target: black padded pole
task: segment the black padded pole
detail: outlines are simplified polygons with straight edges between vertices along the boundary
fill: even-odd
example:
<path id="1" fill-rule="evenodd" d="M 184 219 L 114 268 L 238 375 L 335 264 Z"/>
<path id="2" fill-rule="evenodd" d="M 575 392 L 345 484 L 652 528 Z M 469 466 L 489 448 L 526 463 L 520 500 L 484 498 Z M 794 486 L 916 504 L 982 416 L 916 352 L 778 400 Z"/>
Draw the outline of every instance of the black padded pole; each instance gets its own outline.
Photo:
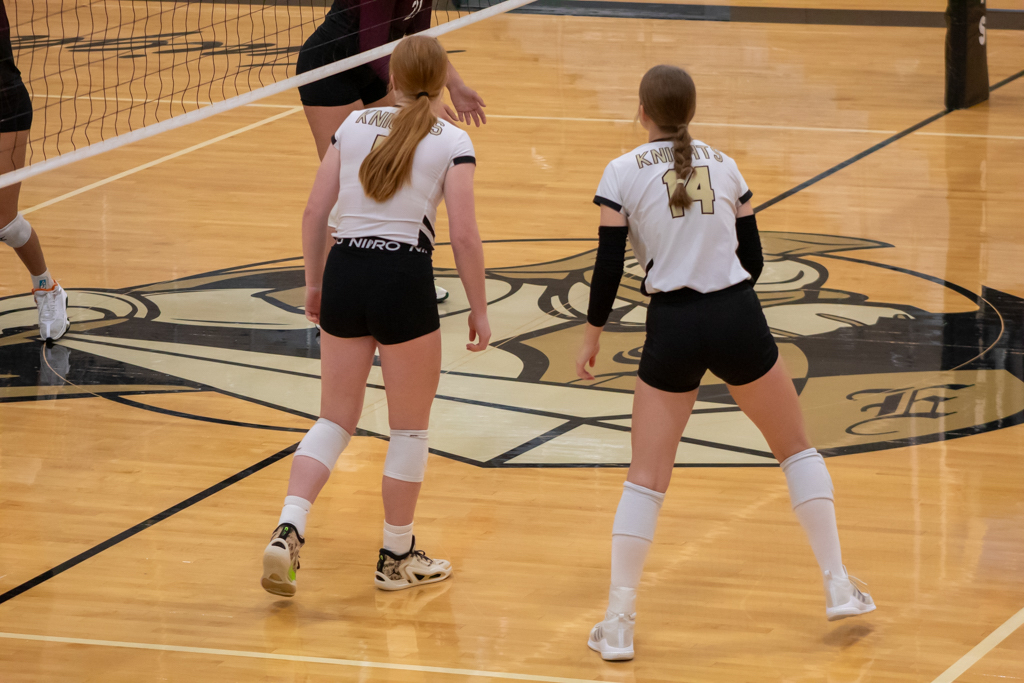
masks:
<path id="1" fill-rule="evenodd" d="M 948 0 L 946 15 L 946 79 L 945 102 L 947 110 L 967 108 L 988 99 L 989 89 L 987 62 L 986 6 L 984 0 Z"/>

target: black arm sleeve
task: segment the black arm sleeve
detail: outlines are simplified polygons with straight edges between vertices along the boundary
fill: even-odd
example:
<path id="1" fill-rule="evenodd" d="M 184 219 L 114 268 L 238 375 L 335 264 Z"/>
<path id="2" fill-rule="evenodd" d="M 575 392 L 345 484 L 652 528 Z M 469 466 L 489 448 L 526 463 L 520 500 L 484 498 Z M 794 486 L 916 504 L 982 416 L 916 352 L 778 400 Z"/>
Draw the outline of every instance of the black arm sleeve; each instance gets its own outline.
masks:
<path id="1" fill-rule="evenodd" d="M 591 286 L 587 320 L 593 326 L 602 327 L 606 324 L 612 310 L 623 272 L 628 228 L 624 226 L 600 226 L 599 231 L 599 243 Z"/>
<path id="2" fill-rule="evenodd" d="M 737 255 L 743 267 L 751 276 L 752 285 L 756 283 L 763 269 L 764 261 L 755 215 L 736 218 L 736 231 L 738 240 Z"/>

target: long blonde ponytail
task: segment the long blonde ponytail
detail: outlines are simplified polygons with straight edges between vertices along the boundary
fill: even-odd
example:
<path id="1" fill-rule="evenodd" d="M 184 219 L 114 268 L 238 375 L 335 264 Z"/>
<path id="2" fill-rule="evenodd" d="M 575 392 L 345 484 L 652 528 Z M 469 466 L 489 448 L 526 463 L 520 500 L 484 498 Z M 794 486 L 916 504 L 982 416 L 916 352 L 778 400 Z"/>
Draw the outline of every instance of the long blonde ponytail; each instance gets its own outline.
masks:
<path id="1" fill-rule="evenodd" d="M 392 54 L 390 64 L 391 73 L 396 91 L 413 100 L 400 108 L 393 121 L 390 135 L 366 157 L 360 168 L 359 178 L 367 196 L 381 203 L 388 201 L 409 181 L 417 147 L 438 121 L 431 109 L 431 100 L 441 95 L 447 79 L 448 61 L 447 53 L 436 38 L 416 35 L 402 40 Z"/>

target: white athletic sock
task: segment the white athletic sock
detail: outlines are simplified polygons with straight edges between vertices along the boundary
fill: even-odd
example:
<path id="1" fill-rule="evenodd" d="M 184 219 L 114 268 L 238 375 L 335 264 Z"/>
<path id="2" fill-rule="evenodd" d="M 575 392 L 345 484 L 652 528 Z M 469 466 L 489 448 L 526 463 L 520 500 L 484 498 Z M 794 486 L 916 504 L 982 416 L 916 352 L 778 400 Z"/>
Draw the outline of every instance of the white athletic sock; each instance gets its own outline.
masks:
<path id="1" fill-rule="evenodd" d="M 32 283 L 32 290 L 41 289 L 51 289 L 54 284 L 52 277 L 48 269 L 45 272 L 39 275 L 31 275 Z"/>
<path id="2" fill-rule="evenodd" d="M 812 448 L 791 456 L 784 461 L 781 466 L 786 477 L 794 512 L 804 529 L 822 572 L 828 571 L 834 576 L 845 576 L 837 527 L 832 483 L 824 461 L 820 454 Z"/>
<path id="3" fill-rule="evenodd" d="M 301 537 L 305 538 L 305 532 L 307 517 L 312 505 L 308 500 L 297 496 L 286 496 L 279 521 L 279 524 L 290 524 L 295 527 Z"/>
<path id="4" fill-rule="evenodd" d="M 385 520 L 383 532 L 383 548 L 391 552 L 396 555 L 403 555 L 407 553 L 411 550 L 413 541 L 413 523 L 402 526 L 389 525 Z"/>
<path id="5" fill-rule="evenodd" d="M 611 582 L 608 611 L 617 614 L 630 614 L 635 612 L 636 590 L 639 584 L 644 564 L 654 537 L 658 517 L 665 495 L 626 481 L 624 485 L 623 492 L 613 524 Z"/>

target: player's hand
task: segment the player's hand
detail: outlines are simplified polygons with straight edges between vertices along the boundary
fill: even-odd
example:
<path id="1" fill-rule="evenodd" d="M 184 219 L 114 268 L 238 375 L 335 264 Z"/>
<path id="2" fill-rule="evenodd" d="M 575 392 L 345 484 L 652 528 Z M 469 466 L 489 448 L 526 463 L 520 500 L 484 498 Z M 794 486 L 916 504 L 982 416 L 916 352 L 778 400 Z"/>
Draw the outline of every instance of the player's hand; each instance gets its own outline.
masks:
<path id="1" fill-rule="evenodd" d="M 487 346 L 491 337 L 491 332 L 486 312 L 479 314 L 471 311 L 468 319 L 469 327 L 469 339 L 470 343 L 466 345 L 467 349 L 474 352 L 483 351 Z M 473 340 L 477 340 L 475 344 Z"/>
<path id="2" fill-rule="evenodd" d="M 320 319 L 321 288 L 317 287 L 311 287 L 307 286 L 305 293 L 305 317 L 311 322 L 319 325 Z"/>
<path id="3" fill-rule="evenodd" d="M 585 380 L 594 380 L 595 378 L 587 368 L 594 368 L 600 349 L 599 339 L 602 329 L 593 326 L 588 323 L 585 327 L 584 339 L 576 358 L 576 372 L 579 378 Z"/>
<path id="4" fill-rule="evenodd" d="M 458 113 L 450 107 L 447 103 L 444 103 L 441 111 L 440 118 L 452 124 L 457 126 L 458 122 Z"/>
<path id="5" fill-rule="evenodd" d="M 454 108 L 457 113 L 459 121 L 468 124 L 472 122 L 478 127 L 487 122 L 484 110 L 486 105 L 478 93 L 463 83 L 455 83 L 448 89 Z"/>

